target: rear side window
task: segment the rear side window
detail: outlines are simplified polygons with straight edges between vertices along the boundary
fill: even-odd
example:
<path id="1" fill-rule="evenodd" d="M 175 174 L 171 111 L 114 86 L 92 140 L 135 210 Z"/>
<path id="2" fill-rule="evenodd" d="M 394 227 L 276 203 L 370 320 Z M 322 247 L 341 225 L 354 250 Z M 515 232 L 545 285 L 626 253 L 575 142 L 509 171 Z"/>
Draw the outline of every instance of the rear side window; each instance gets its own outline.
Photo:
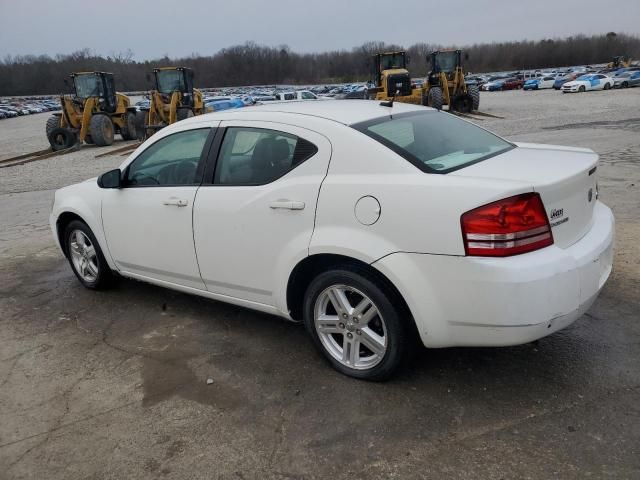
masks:
<path id="1" fill-rule="evenodd" d="M 294 135 L 274 130 L 244 127 L 229 127 L 226 131 L 221 147 L 214 176 L 214 184 L 225 185 L 261 185 L 269 183 L 281 177 L 312 156 L 317 152 L 317 147 L 310 142 Z"/>
<path id="2" fill-rule="evenodd" d="M 432 111 L 422 111 L 389 116 L 353 125 L 352 127 L 386 146 L 426 173 L 446 173 L 460 169 L 514 148 L 512 144 L 472 124 L 447 113 Z"/>

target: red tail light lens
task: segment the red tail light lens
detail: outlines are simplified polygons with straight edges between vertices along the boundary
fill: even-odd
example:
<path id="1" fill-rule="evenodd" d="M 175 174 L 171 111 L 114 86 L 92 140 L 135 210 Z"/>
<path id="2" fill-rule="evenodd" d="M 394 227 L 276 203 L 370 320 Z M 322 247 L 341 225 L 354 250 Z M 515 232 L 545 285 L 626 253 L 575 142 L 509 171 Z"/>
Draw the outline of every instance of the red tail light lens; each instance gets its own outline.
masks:
<path id="1" fill-rule="evenodd" d="M 472 256 L 480 256 L 503 257 L 530 252 L 553 244 L 553 237 L 547 216 L 541 199 L 538 193 L 526 193 L 501 200 L 479 207 L 462 215 L 461 220 L 462 231 L 466 254 Z"/>

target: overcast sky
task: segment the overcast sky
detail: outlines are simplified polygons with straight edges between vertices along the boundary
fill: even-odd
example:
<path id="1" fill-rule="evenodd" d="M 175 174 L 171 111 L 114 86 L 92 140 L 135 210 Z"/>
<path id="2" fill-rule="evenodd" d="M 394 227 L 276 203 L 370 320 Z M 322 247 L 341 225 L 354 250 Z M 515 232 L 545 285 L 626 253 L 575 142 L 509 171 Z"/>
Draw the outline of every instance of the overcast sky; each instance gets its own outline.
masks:
<path id="1" fill-rule="evenodd" d="M 475 0 L 471 1 L 387 0 L 269 0 L 209 0 L 0 0 L 0 55 L 69 53 L 87 47 L 104 56 L 132 49 L 136 60 L 152 59 L 167 54 L 171 57 L 184 56 L 194 53 L 209 55 L 225 47 L 250 41 L 272 46 L 287 44 L 293 51 L 310 52 L 352 48 L 372 39 L 406 46 L 419 42 L 461 46 L 480 42 L 561 37 L 581 33 L 588 34 L 612 31 L 638 34 L 640 30 L 640 0 Z"/>

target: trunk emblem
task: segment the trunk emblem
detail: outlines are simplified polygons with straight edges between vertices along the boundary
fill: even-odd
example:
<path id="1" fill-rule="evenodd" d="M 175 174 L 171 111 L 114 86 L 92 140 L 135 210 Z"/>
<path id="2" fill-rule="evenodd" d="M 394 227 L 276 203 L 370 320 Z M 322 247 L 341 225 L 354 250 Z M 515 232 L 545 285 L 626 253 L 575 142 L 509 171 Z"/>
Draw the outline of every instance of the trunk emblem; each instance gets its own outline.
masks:
<path id="1" fill-rule="evenodd" d="M 550 219 L 553 220 L 557 219 L 563 216 L 563 210 L 562 208 L 560 209 L 553 209 L 550 214 Z"/>
<path id="2" fill-rule="evenodd" d="M 588 196 L 588 202 L 591 202 L 593 197 L 593 190 L 591 187 L 588 192 L 587 198 Z"/>

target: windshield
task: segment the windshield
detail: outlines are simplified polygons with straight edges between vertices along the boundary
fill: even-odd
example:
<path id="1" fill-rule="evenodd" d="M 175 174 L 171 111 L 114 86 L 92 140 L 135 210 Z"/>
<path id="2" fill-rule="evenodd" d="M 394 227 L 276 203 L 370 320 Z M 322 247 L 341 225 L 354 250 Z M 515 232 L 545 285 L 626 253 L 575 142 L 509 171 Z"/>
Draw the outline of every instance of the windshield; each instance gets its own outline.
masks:
<path id="1" fill-rule="evenodd" d="M 84 74 L 74 76 L 74 83 L 77 97 L 81 98 L 96 97 L 102 97 L 104 94 L 101 81 L 99 76 L 94 74 Z"/>
<path id="2" fill-rule="evenodd" d="M 380 66 L 381 70 L 397 69 L 401 68 L 405 68 L 404 54 L 398 53 L 393 54 L 385 54 L 381 55 Z"/>
<path id="3" fill-rule="evenodd" d="M 436 60 L 437 68 L 441 71 L 447 72 L 451 72 L 455 71 L 456 67 L 457 59 L 457 52 L 441 52 L 436 55 Z"/>
<path id="4" fill-rule="evenodd" d="M 390 116 L 356 124 L 352 127 L 386 146 L 427 173 L 447 173 L 481 161 L 513 148 L 512 144 L 481 128 L 447 113 L 432 111 L 424 111 Z"/>
<path id="5" fill-rule="evenodd" d="M 156 73 L 157 79 L 157 87 L 159 92 L 162 93 L 169 94 L 175 91 L 185 92 L 186 88 L 184 84 L 184 75 L 182 70 L 161 70 Z"/>

